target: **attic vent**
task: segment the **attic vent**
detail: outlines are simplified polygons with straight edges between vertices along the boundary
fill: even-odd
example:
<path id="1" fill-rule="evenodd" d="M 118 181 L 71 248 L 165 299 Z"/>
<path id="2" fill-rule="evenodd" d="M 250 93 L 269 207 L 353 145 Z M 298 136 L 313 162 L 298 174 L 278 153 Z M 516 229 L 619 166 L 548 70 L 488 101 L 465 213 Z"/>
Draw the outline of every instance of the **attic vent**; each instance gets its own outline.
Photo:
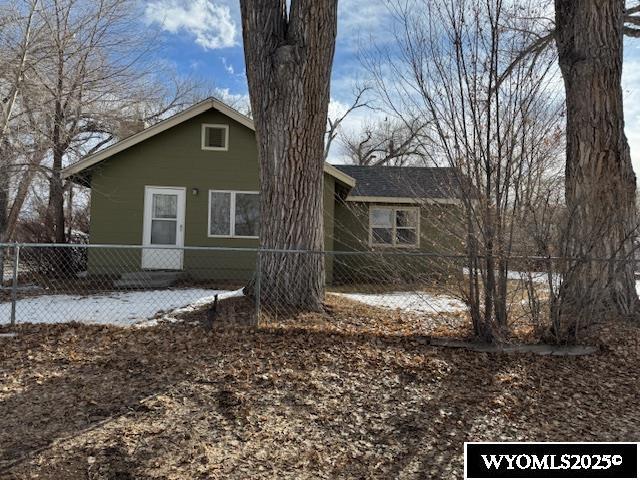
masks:
<path id="1" fill-rule="evenodd" d="M 202 127 L 202 150 L 213 150 L 224 151 L 228 150 L 228 125 L 214 125 L 204 124 Z"/>

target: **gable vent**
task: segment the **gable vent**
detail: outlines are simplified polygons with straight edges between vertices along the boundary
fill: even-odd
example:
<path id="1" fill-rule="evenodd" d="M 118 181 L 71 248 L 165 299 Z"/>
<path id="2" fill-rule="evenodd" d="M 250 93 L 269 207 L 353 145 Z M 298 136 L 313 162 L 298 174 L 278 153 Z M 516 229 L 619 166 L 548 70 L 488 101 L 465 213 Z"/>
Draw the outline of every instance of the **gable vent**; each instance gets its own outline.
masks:
<path id="1" fill-rule="evenodd" d="M 202 148 L 206 150 L 228 150 L 228 125 L 203 125 L 202 140 Z"/>

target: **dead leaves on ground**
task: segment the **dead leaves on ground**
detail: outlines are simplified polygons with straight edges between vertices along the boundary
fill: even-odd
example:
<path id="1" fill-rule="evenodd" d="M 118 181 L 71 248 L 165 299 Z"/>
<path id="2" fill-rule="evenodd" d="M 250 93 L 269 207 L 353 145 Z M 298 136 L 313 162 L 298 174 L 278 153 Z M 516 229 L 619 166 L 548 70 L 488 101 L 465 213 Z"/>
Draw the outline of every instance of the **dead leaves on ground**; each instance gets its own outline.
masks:
<path id="1" fill-rule="evenodd" d="M 435 331 L 419 319 L 333 299 L 326 314 L 286 319 L 267 319 L 261 328 L 223 326 L 209 333 L 200 327 L 195 314 L 188 322 L 144 329 L 73 325 L 22 326 L 19 337 L 0 342 L 0 478 L 102 479 L 182 478 L 461 478 L 464 440 L 634 440 L 640 427 L 637 374 L 640 333 L 633 324 L 618 324 L 604 335 L 607 345 L 603 354 L 577 358 L 547 358 L 530 355 L 501 355 L 432 348 L 422 340 Z M 236 299 L 235 311 L 243 310 Z"/>

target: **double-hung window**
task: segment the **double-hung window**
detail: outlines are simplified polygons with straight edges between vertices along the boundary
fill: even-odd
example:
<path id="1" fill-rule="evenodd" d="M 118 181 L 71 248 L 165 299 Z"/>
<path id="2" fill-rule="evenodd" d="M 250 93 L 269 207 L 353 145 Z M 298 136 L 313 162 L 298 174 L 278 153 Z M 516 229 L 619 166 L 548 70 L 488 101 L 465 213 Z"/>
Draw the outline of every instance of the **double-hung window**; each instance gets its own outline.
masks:
<path id="1" fill-rule="evenodd" d="M 260 211 L 259 192 L 239 191 L 226 191 L 210 190 L 209 195 L 209 215 L 208 236 L 216 237 L 258 238 L 259 234 Z"/>
<path id="2" fill-rule="evenodd" d="M 370 209 L 369 234 L 371 246 L 386 246 L 419 247 L 419 207 L 371 207 Z"/>

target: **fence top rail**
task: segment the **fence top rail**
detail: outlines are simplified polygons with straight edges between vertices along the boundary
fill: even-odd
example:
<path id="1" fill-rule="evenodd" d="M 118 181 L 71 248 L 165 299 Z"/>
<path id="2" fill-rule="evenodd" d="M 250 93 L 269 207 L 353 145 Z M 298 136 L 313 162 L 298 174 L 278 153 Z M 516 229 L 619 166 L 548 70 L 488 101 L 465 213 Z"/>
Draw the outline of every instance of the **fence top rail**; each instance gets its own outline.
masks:
<path id="1" fill-rule="evenodd" d="M 143 249 L 162 250 L 205 251 L 232 252 L 263 253 L 296 254 L 307 254 L 337 256 L 357 256 L 366 255 L 389 256 L 418 257 L 425 257 L 455 260 L 470 260 L 470 255 L 465 253 L 451 254 L 436 252 L 389 250 L 380 249 L 374 250 L 340 251 L 319 251 L 296 249 L 277 249 L 253 247 L 180 246 L 162 245 L 102 244 L 54 243 L 17 243 L 0 243 L 0 249 L 9 248 L 32 249 L 61 248 L 143 250 Z M 640 260 L 633 258 L 609 258 L 587 257 L 510 255 L 504 256 L 494 255 L 493 258 L 502 258 L 510 260 L 543 261 L 585 261 L 608 262 L 636 262 L 640 264 Z M 485 259 L 485 255 L 475 255 L 474 258 L 481 260 Z"/>
<path id="2" fill-rule="evenodd" d="M 269 248 L 198 246 L 145 245 L 121 244 L 84 244 L 62 243 L 0 243 L 0 248 L 14 248 L 18 247 L 22 249 L 27 248 L 64 248 L 97 249 L 121 249 L 140 250 L 144 249 L 161 250 L 206 251 L 262 253 L 303 254 L 330 255 L 361 255 L 365 254 L 372 255 L 389 255 L 458 258 L 469 258 L 464 254 L 445 254 L 434 252 L 428 252 L 381 250 L 359 251 L 320 251 L 296 249 L 273 249 Z"/>

